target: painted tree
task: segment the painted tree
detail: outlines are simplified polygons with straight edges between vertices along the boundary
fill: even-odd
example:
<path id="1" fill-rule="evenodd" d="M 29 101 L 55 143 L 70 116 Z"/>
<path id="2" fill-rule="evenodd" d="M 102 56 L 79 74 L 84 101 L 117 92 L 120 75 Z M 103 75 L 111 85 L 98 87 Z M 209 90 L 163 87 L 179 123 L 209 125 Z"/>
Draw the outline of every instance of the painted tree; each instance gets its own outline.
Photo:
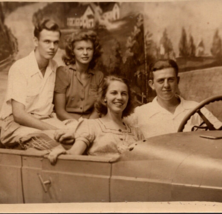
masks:
<path id="1" fill-rule="evenodd" d="M 167 59 L 169 59 L 173 52 L 173 48 L 171 40 L 168 37 L 167 31 L 166 28 L 163 32 L 163 34 L 160 40 L 160 58 Z"/>
<path id="2" fill-rule="evenodd" d="M 152 92 L 154 91 L 149 87 L 148 82 L 148 78 L 150 70 L 150 66 L 155 62 L 158 57 L 158 52 L 156 43 L 152 40 L 152 33 L 151 33 L 148 31 L 145 35 L 145 46 L 146 64 L 146 69 L 144 74 L 146 78 L 144 78 L 144 79 L 146 86 L 146 96 L 150 98 L 150 99 L 154 97 L 155 95 L 156 94 Z"/>
<path id="3" fill-rule="evenodd" d="M 148 31 L 145 35 L 145 47 L 146 61 L 148 66 L 152 63 L 157 59 L 157 47 L 155 43 L 152 39 L 152 33 L 151 33 Z"/>
<path id="4" fill-rule="evenodd" d="M 187 37 L 185 28 L 182 28 L 181 39 L 180 37 L 179 46 L 179 56 L 184 57 L 188 57 L 189 55 L 189 50 L 187 41 Z"/>
<path id="5" fill-rule="evenodd" d="M 221 59 L 222 55 L 222 45 L 221 38 L 219 34 L 219 30 L 217 29 L 216 29 L 213 39 L 211 50 L 211 52 L 214 57 L 218 59 Z"/>
<path id="6" fill-rule="evenodd" d="M 121 48 L 120 43 L 116 40 L 114 39 L 112 43 L 113 43 L 111 49 L 111 51 L 109 59 L 109 63 L 108 72 L 109 74 L 113 74 L 120 75 L 121 73 L 122 63 L 122 59 Z"/>
<path id="7" fill-rule="evenodd" d="M 192 35 L 190 35 L 188 47 L 188 53 L 190 57 L 195 57 L 196 55 L 196 47 L 194 43 L 194 40 Z"/>
<path id="8" fill-rule="evenodd" d="M 123 61 L 124 65 L 123 68 L 125 76 L 133 82 L 135 83 L 135 79 L 137 78 L 131 78 L 136 75 L 135 74 L 137 69 L 140 65 L 144 64 L 145 60 L 144 55 L 144 35 L 143 20 L 143 16 L 140 14 L 136 16 L 137 20 L 132 32 L 131 31 L 131 35 L 127 38 L 126 46 L 126 50 L 124 54 Z"/>
<path id="9" fill-rule="evenodd" d="M 197 47 L 197 56 L 204 56 L 205 50 L 205 46 L 202 38 Z"/>
<path id="10" fill-rule="evenodd" d="M 18 50 L 18 42 L 14 35 L 12 33 L 10 29 L 4 24 L 5 16 L 4 7 L 5 9 L 3 2 L 1 2 L 0 5 L 0 36 L 1 40 L 0 45 L 0 61 L 13 54 L 16 54 Z"/>

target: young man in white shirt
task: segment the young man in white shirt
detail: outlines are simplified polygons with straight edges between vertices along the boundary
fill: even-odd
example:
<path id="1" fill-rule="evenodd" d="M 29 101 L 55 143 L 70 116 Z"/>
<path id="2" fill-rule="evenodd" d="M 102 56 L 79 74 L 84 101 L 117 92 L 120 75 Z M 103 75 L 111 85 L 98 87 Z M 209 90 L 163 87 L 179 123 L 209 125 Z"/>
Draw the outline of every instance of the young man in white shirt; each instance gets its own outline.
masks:
<path id="1" fill-rule="evenodd" d="M 1 142 L 7 147 L 11 147 L 19 143 L 20 139 L 30 133 L 38 132 L 44 130 L 53 130 L 64 127 L 63 123 L 57 119 L 53 117 L 52 113 L 53 109 L 53 97 L 55 81 L 55 77 L 57 65 L 55 61 L 52 60 L 57 51 L 61 34 L 59 27 L 54 21 L 47 19 L 35 26 L 34 33 L 34 41 L 35 49 L 27 56 L 15 62 L 11 67 L 8 74 L 8 83 L 6 97 L 3 104 L 1 112 L 2 127 L 1 130 Z"/>
<path id="2" fill-rule="evenodd" d="M 159 135 L 177 132 L 179 126 L 186 114 L 196 107 L 198 103 L 194 101 L 189 101 L 182 98 L 179 94 L 178 84 L 180 79 L 178 75 L 178 67 L 175 61 L 171 60 L 159 60 L 152 66 L 149 79 L 149 84 L 151 88 L 155 91 L 157 95 L 151 103 L 145 104 L 136 108 L 134 113 L 126 119 L 129 123 L 135 126 L 141 130 L 143 134 L 146 138 Z M 202 120 L 199 115 L 195 114 L 187 123 L 185 127 L 184 131 L 191 131 L 192 127 L 196 125 L 197 126 L 201 124 Z M 205 108 L 201 110 L 208 120 L 213 124 L 215 128 L 220 128 L 222 125 L 222 123 L 215 117 Z"/>

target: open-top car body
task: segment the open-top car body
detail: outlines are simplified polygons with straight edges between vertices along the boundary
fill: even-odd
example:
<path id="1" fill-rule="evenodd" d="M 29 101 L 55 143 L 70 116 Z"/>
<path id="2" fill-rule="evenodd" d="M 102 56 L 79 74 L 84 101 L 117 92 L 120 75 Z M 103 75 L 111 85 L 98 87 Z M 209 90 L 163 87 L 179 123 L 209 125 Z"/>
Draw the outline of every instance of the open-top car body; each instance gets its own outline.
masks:
<path id="1" fill-rule="evenodd" d="M 35 152 L 9 149 L 0 149 L 0 203 L 47 203 L 70 202 L 102 202 L 169 201 L 207 201 L 222 202 L 222 130 L 208 131 L 181 132 L 153 137 L 137 143 L 134 147 L 125 152 L 119 157 L 97 157 L 84 155 L 80 156 L 61 155 L 55 165 L 51 165 L 44 151 Z"/>

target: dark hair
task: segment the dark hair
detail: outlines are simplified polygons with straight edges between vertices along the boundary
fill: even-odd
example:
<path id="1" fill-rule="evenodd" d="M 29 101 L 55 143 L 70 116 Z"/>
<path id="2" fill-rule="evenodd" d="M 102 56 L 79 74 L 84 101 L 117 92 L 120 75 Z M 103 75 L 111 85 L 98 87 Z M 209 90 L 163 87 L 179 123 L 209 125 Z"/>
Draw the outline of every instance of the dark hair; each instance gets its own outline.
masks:
<path id="1" fill-rule="evenodd" d="M 175 71 L 176 76 L 178 76 L 179 69 L 177 63 L 173 60 L 169 59 L 171 60 L 159 60 L 155 62 L 155 63 L 150 66 L 149 79 L 152 80 L 153 78 L 153 72 L 167 68 L 173 68 Z"/>
<path id="2" fill-rule="evenodd" d="M 130 86 L 127 80 L 128 79 L 123 78 L 119 76 L 109 75 L 104 78 L 103 83 L 99 90 L 99 95 L 97 100 L 95 103 L 95 108 L 97 109 L 98 113 L 105 115 L 107 114 L 107 107 L 104 102 L 105 96 L 107 92 L 107 90 L 111 82 L 116 81 L 122 82 L 122 83 L 126 84 L 128 91 L 128 95 L 129 97 L 127 105 L 122 114 L 122 117 L 125 117 L 129 115 L 133 112 L 134 108 L 132 93 L 130 89 Z"/>
<path id="3" fill-rule="evenodd" d="M 42 30 L 46 29 L 46 30 L 59 32 L 61 37 L 61 32 L 57 23 L 56 24 L 53 20 L 47 19 L 44 20 L 39 22 L 35 25 L 34 32 L 34 36 L 39 39 L 39 36 Z"/>
<path id="4" fill-rule="evenodd" d="M 93 57 L 89 65 L 89 68 L 94 68 L 96 64 L 98 59 L 101 55 L 102 54 L 101 50 L 101 46 L 98 39 L 97 35 L 94 31 L 90 30 L 88 31 L 81 31 L 77 33 L 72 34 L 70 38 L 68 38 L 67 43 L 65 50 L 65 54 L 66 53 L 63 57 L 63 61 L 64 61 L 66 65 L 74 64 L 76 63 L 75 56 L 73 51 L 75 42 L 85 40 L 85 41 L 90 40 L 93 44 L 93 48 L 94 52 L 93 53 Z"/>

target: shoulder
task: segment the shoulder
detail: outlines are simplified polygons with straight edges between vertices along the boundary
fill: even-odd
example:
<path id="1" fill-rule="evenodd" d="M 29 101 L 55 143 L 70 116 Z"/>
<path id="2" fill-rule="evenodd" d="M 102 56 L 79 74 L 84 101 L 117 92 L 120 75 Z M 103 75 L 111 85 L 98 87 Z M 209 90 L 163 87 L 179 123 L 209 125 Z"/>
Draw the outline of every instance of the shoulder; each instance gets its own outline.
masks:
<path id="1" fill-rule="evenodd" d="M 181 100 L 181 105 L 182 105 L 187 109 L 192 109 L 198 105 L 199 103 L 195 101 L 190 100 L 186 100 L 182 98 L 180 98 Z"/>
<path id="2" fill-rule="evenodd" d="M 70 75 L 71 71 L 71 69 L 67 66 L 59 66 L 56 71 L 56 75 L 60 77 L 65 77 Z"/>
<path id="3" fill-rule="evenodd" d="M 103 72 L 98 70 L 94 70 L 95 75 L 102 76 L 104 76 Z"/>
<path id="4" fill-rule="evenodd" d="M 64 73 L 69 71 L 67 70 L 69 70 L 67 66 L 61 66 L 57 67 L 57 73 Z"/>
<path id="5" fill-rule="evenodd" d="M 78 125 L 76 130 L 78 130 L 78 132 L 81 132 L 94 133 L 97 129 L 99 125 L 99 123 L 98 119 L 82 119 L 84 120 L 80 121 Z"/>
<path id="6" fill-rule="evenodd" d="M 144 104 L 140 106 L 138 106 L 136 107 L 134 112 L 137 114 L 137 113 L 146 111 L 150 109 L 150 111 L 153 107 L 155 105 L 151 102 L 149 103 Z"/>
<path id="7" fill-rule="evenodd" d="M 16 73 L 14 74 L 18 74 L 18 72 L 25 73 L 26 73 L 27 67 L 28 69 L 28 64 L 26 63 L 27 61 L 27 56 L 25 57 L 20 59 L 13 63 L 9 70 L 9 74 Z"/>
<path id="8" fill-rule="evenodd" d="M 94 70 L 94 74 L 96 78 L 100 80 L 104 78 L 104 75 L 102 71 Z"/>

